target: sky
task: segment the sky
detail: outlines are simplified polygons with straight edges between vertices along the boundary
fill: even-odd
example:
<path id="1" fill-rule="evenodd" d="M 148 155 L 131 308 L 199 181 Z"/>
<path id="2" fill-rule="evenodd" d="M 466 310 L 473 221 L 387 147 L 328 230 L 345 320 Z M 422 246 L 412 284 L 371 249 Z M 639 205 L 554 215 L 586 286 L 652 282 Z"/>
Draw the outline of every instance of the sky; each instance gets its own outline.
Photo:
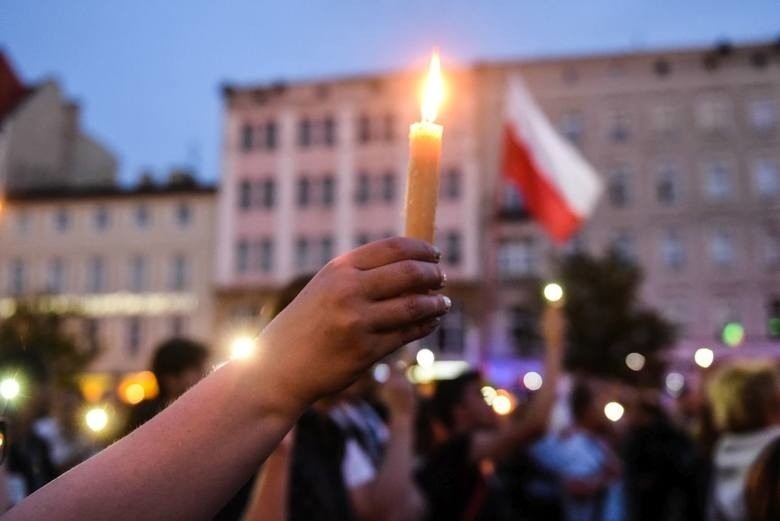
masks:
<path id="1" fill-rule="evenodd" d="M 48 78 L 58 79 L 69 97 L 82 103 L 83 126 L 119 156 L 121 182 L 131 184 L 145 168 L 162 175 L 173 167 L 195 167 L 203 181 L 217 181 L 220 169 L 221 98 L 219 86 L 225 82 L 245 84 L 381 72 L 423 66 L 433 46 L 441 49 L 445 66 L 485 60 L 710 44 L 723 39 L 738 42 L 780 38 L 780 8 L 777 0 L 661 0 L 439 0 L 288 0 L 273 2 L 257 0 L 47 0 L 0 0 L 0 48 L 8 55 L 25 81 L 33 83 Z"/>

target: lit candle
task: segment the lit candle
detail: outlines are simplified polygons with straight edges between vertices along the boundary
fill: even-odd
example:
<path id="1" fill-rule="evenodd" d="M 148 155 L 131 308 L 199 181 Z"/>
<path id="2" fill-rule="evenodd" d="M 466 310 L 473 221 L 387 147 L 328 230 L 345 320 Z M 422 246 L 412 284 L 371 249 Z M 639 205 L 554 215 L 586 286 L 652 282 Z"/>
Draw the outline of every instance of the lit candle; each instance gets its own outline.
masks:
<path id="1" fill-rule="evenodd" d="M 421 109 L 422 121 L 411 124 L 410 131 L 410 154 L 405 213 L 406 220 L 405 229 L 405 236 L 424 240 L 432 243 L 434 239 L 434 227 L 439 185 L 439 168 L 443 128 L 441 125 L 434 123 L 443 97 L 443 85 L 438 54 L 434 53 L 431 60 L 429 72 L 424 85 Z"/>

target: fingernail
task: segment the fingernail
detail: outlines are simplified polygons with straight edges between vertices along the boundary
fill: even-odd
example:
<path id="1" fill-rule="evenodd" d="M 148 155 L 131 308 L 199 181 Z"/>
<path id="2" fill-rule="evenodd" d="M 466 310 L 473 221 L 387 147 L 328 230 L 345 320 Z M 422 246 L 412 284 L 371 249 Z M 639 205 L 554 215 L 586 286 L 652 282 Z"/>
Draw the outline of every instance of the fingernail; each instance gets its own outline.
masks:
<path id="1" fill-rule="evenodd" d="M 450 310 L 452 306 L 452 302 L 450 298 L 449 297 L 445 295 L 441 295 L 442 300 L 444 304 L 446 310 L 448 311 Z"/>
<path id="2" fill-rule="evenodd" d="M 441 271 L 441 279 L 439 289 L 446 287 L 447 283 L 447 276 L 445 272 Z"/>
<path id="3" fill-rule="evenodd" d="M 438 246 L 433 245 L 433 251 L 436 262 L 438 262 L 441 260 L 442 254 L 441 250 L 437 247 Z"/>

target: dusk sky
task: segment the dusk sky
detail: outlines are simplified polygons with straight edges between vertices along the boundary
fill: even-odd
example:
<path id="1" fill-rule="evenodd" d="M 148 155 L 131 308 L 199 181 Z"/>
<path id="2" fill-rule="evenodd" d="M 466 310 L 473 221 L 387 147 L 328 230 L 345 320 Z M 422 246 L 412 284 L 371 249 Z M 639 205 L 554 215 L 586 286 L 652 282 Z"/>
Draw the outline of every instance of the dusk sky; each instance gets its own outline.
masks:
<path id="1" fill-rule="evenodd" d="M 221 110 L 219 86 L 222 82 L 265 82 L 394 70 L 423 65 L 432 47 L 440 47 L 445 65 L 476 60 L 707 44 L 723 39 L 739 42 L 778 38 L 780 31 L 780 8 L 777 0 L 710 1 L 606 0 L 575 1 L 475 0 L 412 1 L 408 0 L 287 0 L 282 2 L 182 0 L 153 1 L 59 0 L 2 0 L 0 7 L 0 45 L 27 83 L 55 76 L 69 95 L 82 103 L 85 127 L 118 154 L 122 181 L 131 183 L 143 167 L 161 173 L 173 166 L 195 164 L 201 177 L 212 182 L 219 177 Z"/>

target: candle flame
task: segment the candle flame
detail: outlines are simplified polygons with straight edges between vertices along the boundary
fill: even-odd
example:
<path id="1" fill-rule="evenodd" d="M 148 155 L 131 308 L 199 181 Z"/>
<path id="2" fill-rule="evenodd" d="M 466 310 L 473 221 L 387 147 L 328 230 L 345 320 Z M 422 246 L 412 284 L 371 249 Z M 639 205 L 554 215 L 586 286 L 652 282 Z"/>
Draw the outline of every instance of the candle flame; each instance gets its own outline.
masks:
<path id="1" fill-rule="evenodd" d="M 430 63 L 428 74 L 424 84 L 421 111 L 423 121 L 431 123 L 435 121 L 440 106 L 443 100 L 444 94 L 444 87 L 442 78 L 440 61 L 438 52 L 434 50 Z"/>

